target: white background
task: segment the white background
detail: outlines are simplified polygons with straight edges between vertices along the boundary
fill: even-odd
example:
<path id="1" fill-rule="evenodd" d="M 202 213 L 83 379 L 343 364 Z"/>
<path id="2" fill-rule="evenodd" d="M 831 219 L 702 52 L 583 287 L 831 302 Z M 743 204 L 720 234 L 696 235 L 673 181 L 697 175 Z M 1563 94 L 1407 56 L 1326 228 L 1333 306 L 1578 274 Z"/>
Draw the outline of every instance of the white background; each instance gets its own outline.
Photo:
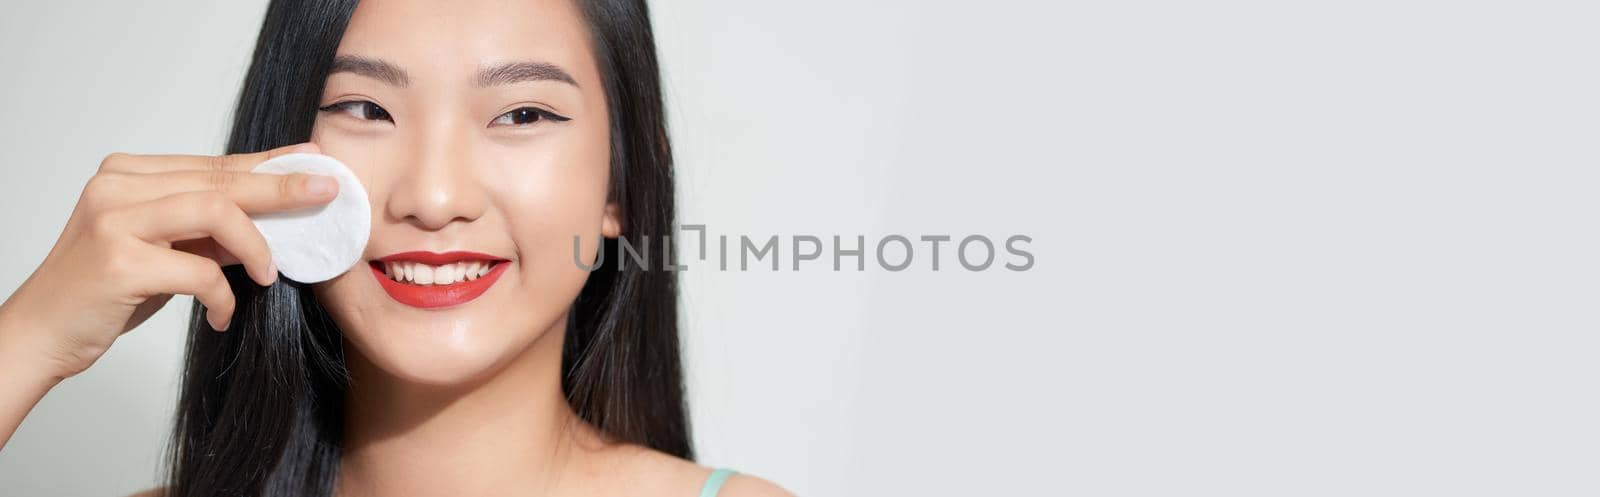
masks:
<path id="1" fill-rule="evenodd" d="M 1031 235 L 1036 264 L 1029 272 L 966 272 L 945 248 L 940 272 L 929 271 L 923 251 L 910 271 L 831 272 L 828 260 L 793 271 L 721 272 L 700 264 L 685 275 L 685 316 L 695 434 L 703 462 L 762 475 L 802 495 L 1595 495 L 1600 492 L 1600 351 L 1597 123 L 1600 119 L 1596 9 L 1584 1 L 1476 1 L 769 2 L 686 0 L 653 4 L 681 176 L 681 220 L 734 236 Z M 256 2 L 7 2 L 0 11 L 0 295 L 18 286 L 48 251 L 99 158 L 112 151 L 218 153 L 264 7 Z M 121 495 L 153 485 L 176 391 L 185 298 L 121 340 L 90 370 L 45 397 L 0 455 L 0 495 Z"/>

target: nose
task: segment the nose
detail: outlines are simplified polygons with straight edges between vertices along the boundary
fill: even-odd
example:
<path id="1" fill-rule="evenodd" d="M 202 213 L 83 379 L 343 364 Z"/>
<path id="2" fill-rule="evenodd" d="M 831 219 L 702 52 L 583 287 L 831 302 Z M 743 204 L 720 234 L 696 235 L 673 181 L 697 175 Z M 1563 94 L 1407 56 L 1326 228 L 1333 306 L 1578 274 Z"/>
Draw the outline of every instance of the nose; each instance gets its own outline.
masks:
<path id="1" fill-rule="evenodd" d="M 486 207 L 485 193 L 481 189 L 482 184 L 474 173 L 472 149 L 467 143 L 467 137 L 453 136 L 448 132 L 436 128 L 411 140 L 411 145 L 393 167 L 391 192 L 387 200 L 386 210 L 391 218 L 407 222 L 427 231 L 442 230 L 453 222 L 470 222 L 482 216 Z"/>

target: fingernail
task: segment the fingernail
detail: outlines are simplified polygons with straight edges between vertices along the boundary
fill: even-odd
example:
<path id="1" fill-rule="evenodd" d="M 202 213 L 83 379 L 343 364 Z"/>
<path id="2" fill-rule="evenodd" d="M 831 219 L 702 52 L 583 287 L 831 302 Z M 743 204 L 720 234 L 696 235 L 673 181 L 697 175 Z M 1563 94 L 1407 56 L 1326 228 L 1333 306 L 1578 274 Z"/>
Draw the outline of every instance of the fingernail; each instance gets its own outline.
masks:
<path id="1" fill-rule="evenodd" d="M 270 286 L 276 281 L 278 274 L 278 269 L 274 261 L 269 263 L 268 274 L 268 280 L 264 286 Z"/>
<path id="2" fill-rule="evenodd" d="M 332 197 L 337 190 L 338 185 L 335 179 L 329 176 L 315 175 L 309 175 L 305 182 L 305 191 L 308 197 L 314 199 L 319 199 Z"/>

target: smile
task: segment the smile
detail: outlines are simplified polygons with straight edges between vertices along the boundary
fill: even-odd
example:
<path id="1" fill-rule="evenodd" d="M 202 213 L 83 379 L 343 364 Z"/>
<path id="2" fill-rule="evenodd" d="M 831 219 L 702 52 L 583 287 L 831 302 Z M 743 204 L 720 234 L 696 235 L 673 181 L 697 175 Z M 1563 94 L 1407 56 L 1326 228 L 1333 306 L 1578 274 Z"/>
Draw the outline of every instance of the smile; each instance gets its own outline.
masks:
<path id="1" fill-rule="evenodd" d="M 397 302 L 417 308 L 438 308 L 460 305 L 475 299 L 487 291 L 506 269 L 508 260 L 474 252 L 455 251 L 444 253 L 415 251 L 395 254 L 368 262 L 372 273 L 386 293 Z"/>

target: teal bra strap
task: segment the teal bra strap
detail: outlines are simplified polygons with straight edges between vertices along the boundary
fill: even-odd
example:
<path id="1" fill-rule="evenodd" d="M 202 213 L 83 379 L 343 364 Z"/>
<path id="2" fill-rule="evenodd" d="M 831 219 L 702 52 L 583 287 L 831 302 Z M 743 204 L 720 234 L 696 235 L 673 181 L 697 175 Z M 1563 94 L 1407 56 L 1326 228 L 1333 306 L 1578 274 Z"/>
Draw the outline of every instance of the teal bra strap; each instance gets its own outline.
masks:
<path id="1" fill-rule="evenodd" d="M 726 468 L 718 468 L 711 473 L 702 488 L 699 497 L 715 497 L 723 484 L 728 478 L 737 472 Z"/>

